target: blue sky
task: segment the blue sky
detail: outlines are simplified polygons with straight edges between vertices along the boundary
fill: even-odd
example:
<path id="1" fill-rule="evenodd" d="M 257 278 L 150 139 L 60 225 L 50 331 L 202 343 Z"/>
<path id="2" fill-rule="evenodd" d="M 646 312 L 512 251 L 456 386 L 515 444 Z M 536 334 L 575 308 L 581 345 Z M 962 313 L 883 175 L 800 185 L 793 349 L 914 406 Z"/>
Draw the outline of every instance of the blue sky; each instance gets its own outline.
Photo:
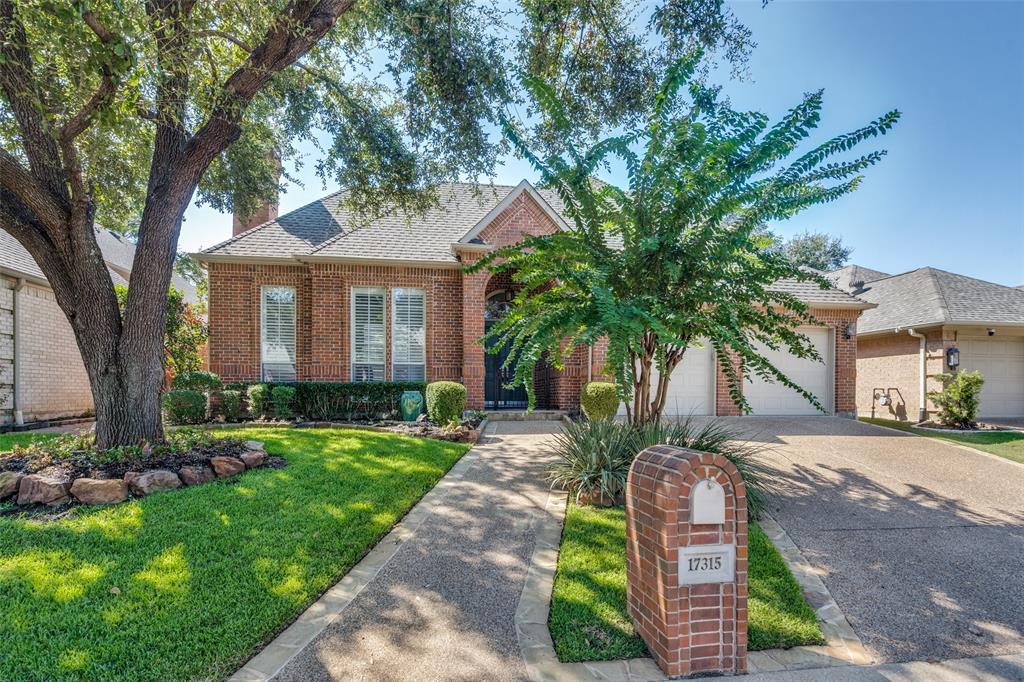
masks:
<path id="1" fill-rule="evenodd" d="M 839 235 L 854 251 L 851 261 L 893 274 L 928 265 L 1008 285 L 1024 284 L 1024 2 L 772 2 L 764 9 L 759 1 L 730 3 L 740 19 L 750 27 L 758 44 L 751 58 L 749 81 L 721 81 L 736 108 L 760 110 L 776 119 L 806 92 L 824 87 L 826 97 L 818 139 L 853 129 L 891 109 L 902 110 L 903 118 L 895 130 L 874 144 L 890 151 L 854 194 L 773 227 L 783 237 L 810 229 Z M 187 212 L 180 245 L 191 252 L 230 237 L 231 217 L 194 206 Z M 324 189 L 308 162 L 300 175 L 305 187 L 291 186 L 281 197 L 282 212 L 301 206 L 335 188 Z M 510 184 L 535 176 L 522 162 L 509 158 L 494 181 Z"/>

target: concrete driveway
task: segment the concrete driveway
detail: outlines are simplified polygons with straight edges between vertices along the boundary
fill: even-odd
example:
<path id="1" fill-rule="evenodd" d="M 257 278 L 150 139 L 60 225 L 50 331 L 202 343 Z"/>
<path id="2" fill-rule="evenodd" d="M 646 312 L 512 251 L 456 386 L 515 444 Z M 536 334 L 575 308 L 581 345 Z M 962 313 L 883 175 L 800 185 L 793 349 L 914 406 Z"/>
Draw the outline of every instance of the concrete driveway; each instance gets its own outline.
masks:
<path id="1" fill-rule="evenodd" d="M 927 438 L 905 435 L 844 418 L 811 417 L 807 418 L 740 418 L 729 421 L 750 439 L 769 448 L 765 458 L 778 473 L 770 510 L 820 575 L 867 648 L 882 662 L 959 658 L 1024 652 L 1024 466 Z"/>

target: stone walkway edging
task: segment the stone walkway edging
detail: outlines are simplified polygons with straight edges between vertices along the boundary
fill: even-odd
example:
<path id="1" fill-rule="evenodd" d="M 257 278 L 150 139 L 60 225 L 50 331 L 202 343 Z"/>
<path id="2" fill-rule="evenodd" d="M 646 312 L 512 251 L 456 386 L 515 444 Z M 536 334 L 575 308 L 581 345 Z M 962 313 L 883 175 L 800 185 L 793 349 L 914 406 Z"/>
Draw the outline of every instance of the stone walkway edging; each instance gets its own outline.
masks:
<path id="1" fill-rule="evenodd" d="M 265 682 L 273 677 L 319 634 L 338 618 L 355 598 L 393 557 L 403 542 L 412 537 L 423 524 L 445 500 L 449 493 L 464 477 L 466 473 L 479 459 L 479 450 L 474 446 L 461 457 L 438 482 L 406 514 L 366 555 L 289 626 L 229 678 L 229 682 Z M 487 439 L 481 438 L 480 445 Z"/>
<path id="2" fill-rule="evenodd" d="M 668 679 L 651 658 L 575 663 L 562 663 L 557 657 L 548 626 L 551 599 L 567 503 L 567 493 L 553 490 L 549 494 L 544 513 L 539 518 L 536 544 L 514 621 L 522 655 L 530 678 L 534 682 L 654 682 Z M 774 519 L 766 515 L 758 523 L 775 544 L 817 613 L 827 644 L 823 646 L 806 646 L 748 653 L 748 672 L 757 673 L 872 664 L 872 660 L 826 587 L 789 537 Z"/>

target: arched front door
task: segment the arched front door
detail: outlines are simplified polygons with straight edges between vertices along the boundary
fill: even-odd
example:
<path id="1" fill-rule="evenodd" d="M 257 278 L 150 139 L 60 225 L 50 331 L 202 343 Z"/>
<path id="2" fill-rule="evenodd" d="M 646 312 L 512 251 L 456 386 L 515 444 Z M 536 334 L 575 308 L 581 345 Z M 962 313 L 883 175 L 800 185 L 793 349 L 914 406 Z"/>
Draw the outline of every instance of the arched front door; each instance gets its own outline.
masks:
<path id="1" fill-rule="evenodd" d="M 512 368 L 502 369 L 510 350 L 508 343 L 496 353 L 489 352 L 495 345 L 494 341 L 488 340 L 485 356 L 485 374 L 484 397 L 485 409 L 525 409 L 527 405 L 527 394 L 525 388 L 520 386 L 510 389 L 505 385 L 512 380 L 514 373 Z M 485 333 L 490 331 L 493 324 L 507 313 L 512 295 L 510 291 L 496 291 L 488 296 L 485 308 Z"/>

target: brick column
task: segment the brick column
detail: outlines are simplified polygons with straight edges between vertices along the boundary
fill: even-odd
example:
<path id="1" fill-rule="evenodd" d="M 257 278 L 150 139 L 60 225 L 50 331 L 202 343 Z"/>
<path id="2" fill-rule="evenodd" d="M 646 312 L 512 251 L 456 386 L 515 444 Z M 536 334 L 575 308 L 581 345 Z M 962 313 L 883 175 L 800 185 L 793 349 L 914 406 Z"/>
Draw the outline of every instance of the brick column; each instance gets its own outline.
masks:
<path id="1" fill-rule="evenodd" d="M 487 270 L 470 274 L 462 273 L 462 336 L 463 340 L 462 357 L 462 382 L 467 388 L 467 408 L 479 410 L 484 409 L 484 385 L 485 375 L 484 346 L 477 341 L 484 335 L 484 319 L 485 293 L 490 274 Z M 464 254 L 463 263 L 467 265 L 475 260 L 475 256 Z"/>
<path id="2" fill-rule="evenodd" d="M 720 416 L 738 416 L 742 414 L 739 406 L 735 404 L 729 392 L 729 385 L 727 376 L 718 363 L 716 358 L 715 374 L 716 378 L 716 408 L 715 415 Z M 740 391 L 742 392 L 743 384 L 741 359 L 731 351 L 727 351 L 732 365 L 740 378 Z"/>
<path id="3" fill-rule="evenodd" d="M 725 457 L 672 446 L 657 446 L 641 451 L 630 470 L 627 485 L 627 589 L 629 614 L 660 668 L 671 678 L 699 673 L 741 674 L 746 672 L 747 636 L 747 519 L 745 487 L 738 470 Z"/>

